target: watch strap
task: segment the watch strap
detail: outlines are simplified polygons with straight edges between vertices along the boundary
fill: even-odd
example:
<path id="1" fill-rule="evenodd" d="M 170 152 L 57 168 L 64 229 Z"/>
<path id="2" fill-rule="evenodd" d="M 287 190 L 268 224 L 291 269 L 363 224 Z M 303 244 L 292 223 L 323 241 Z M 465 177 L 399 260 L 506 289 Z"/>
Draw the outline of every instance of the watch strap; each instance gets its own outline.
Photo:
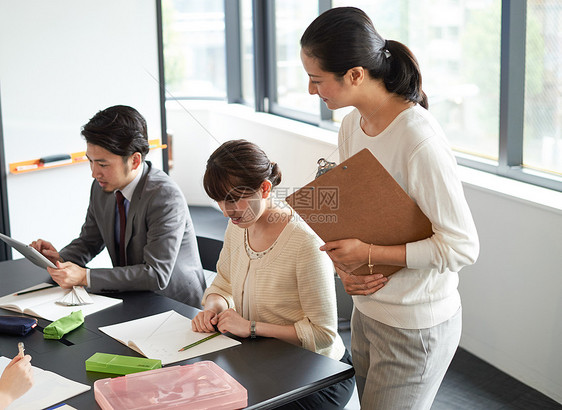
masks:
<path id="1" fill-rule="evenodd" d="M 250 337 L 251 339 L 255 339 L 256 337 L 256 323 L 255 321 L 251 321 L 250 330 Z"/>

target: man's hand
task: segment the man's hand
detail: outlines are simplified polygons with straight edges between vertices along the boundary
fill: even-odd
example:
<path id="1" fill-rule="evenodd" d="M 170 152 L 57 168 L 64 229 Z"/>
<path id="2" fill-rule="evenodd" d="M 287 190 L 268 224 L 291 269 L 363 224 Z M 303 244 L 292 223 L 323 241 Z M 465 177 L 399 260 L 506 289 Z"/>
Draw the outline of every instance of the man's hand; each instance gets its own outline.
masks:
<path id="1" fill-rule="evenodd" d="M 36 240 L 38 241 L 34 241 L 29 245 L 42 254 L 54 264 L 59 261 L 62 262 L 60 255 L 53 245 L 49 242 L 41 239 Z"/>
<path id="2" fill-rule="evenodd" d="M 86 269 L 79 266 L 71 262 L 62 262 L 56 261 L 57 268 L 46 268 L 54 281 L 59 284 L 61 288 L 71 288 L 74 286 L 87 286 L 87 280 Z"/>

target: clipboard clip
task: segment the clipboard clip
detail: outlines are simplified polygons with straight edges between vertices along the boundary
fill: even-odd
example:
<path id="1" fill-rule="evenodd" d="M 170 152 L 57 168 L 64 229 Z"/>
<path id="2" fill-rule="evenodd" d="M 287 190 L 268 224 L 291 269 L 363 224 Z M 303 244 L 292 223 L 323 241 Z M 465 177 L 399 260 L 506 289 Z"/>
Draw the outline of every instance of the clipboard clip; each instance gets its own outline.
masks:
<path id="1" fill-rule="evenodd" d="M 321 158 L 317 161 L 318 167 L 318 169 L 315 178 L 317 178 L 335 167 L 336 167 L 336 163 L 327 161 L 325 158 Z"/>

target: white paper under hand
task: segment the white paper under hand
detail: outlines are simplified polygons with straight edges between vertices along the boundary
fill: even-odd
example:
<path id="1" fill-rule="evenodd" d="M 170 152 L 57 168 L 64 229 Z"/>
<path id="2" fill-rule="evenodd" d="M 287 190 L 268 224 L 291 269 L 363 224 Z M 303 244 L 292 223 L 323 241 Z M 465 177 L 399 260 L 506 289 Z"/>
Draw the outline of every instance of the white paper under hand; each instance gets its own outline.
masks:
<path id="1" fill-rule="evenodd" d="M 173 363 L 216 351 L 238 345 L 240 342 L 224 335 L 219 336 L 184 351 L 178 352 L 182 347 L 207 337 L 209 333 L 199 333 L 192 330 L 190 319 L 172 310 L 163 313 L 113 325 L 98 328 L 103 332 L 148 358 L 161 360 L 163 365 Z"/>

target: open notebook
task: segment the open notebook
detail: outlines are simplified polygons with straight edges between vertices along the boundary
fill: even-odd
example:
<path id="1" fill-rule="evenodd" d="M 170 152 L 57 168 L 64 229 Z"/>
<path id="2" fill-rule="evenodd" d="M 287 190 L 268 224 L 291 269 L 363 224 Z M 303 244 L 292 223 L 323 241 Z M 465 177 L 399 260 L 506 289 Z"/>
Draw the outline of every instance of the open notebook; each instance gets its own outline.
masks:
<path id="1" fill-rule="evenodd" d="M 89 390 L 91 387 L 66 378 L 55 373 L 32 366 L 34 379 L 34 383 L 31 389 L 22 396 L 14 401 L 7 409 L 10 410 L 17 410 L 40 409 L 48 407 Z M 0 355 L 0 374 L 5 368 L 12 360 Z"/>
<path id="2" fill-rule="evenodd" d="M 208 337 L 209 333 L 199 333 L 192 330 L 190 319 L 172 310 L 166 312 L 139 319 L 98 328 L 103 332 L 146 357 L 152 359 L 159 359 L 165 365 L 238 345 L 240 342 L 223 335 L 210 339 L 179 353 L 181 348 Z"/>
<path id="3" fill-rule="evenodd" d="M 57 320 L 68 315 L 74 311 L 82 310 L 84 316 L 91 314 L 123 302 L 122 299 L 112 298 L 100 295 L 93 294 L 89 294 L 92 303 L 77 306 L 67 305 L 60 303 L 71 290 L 69 289 L 63 289 L 57 286 L 47 288 L 33 292 L 20 295 L 14 294 L 7 295 L 0 298 L 0 308 L 10 310 L 53 321 Z M 49 286 L 47 283 L 42 283 L 22 290 L 18 293 Z"/>

